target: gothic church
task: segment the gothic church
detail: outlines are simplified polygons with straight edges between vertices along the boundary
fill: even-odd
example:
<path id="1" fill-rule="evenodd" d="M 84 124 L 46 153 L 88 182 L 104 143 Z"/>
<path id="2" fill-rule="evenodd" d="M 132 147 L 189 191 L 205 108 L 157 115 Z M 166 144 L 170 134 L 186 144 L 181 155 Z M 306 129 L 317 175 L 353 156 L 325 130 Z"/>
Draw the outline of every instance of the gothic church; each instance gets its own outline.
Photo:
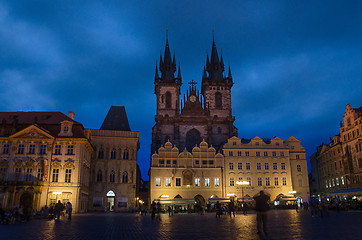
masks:
<path id="1" fill-rule="evenodd" d="M 152 130 L 152 137 L 151 154 L 155 153 L 163 145 L 168 141 L 172 142 L 181 152 L 186 148 L 190 153 L 194 147 L 204 140 L 218 150 L 231 136 L 237 136 L 237 128 L 233 125 L 235 118 L 232 114 L 231 99 L 231 90 L 233 83 L 230 67 L 227 77 L 224 74 L 224 66 L 222 54 L 219 59 L 219 57 L 214 39 L 213 38 L 211 58 L 207 55 L 206 64 L 202 78 L 201 94 L 197 89 L 193 80 L 189 82 L 190 86 L 186 94 L 180 99 L 182 80 L 181 76 L 180 65 L 178 67 L 177 77 L 175 77 L 176 69 L 175 55 L 171 58 L 169 43 L 166 35 L 166 45 L 163 59 L 160 55 L 159 67 L 156 63 L 155 82 L 154 80 L 157 105 L 155 120 L 156 122 Z"/>

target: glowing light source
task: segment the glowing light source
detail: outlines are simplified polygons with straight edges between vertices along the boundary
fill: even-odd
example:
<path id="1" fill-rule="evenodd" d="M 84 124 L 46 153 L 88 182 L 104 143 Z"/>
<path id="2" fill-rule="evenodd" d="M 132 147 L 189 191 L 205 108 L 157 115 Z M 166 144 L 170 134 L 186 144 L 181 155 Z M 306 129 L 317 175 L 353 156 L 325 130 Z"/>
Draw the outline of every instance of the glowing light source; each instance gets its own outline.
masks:
<path id="1" fill-rule="evenodd" d="M 236 181 L 236 184 L 239 185 L 248 185 L 251 184 L 247 181 Z"/>
<path id="2" fill-rule="evenodd" d="M 231 194 L 227 194 L 227 196 L 235 196 L 235 194 L 233 193 L 229 193 Z"/>
<path id="3" fill-rule="evenodd" d="M 57 195 L 59 195 L 63 193 L 61 192 L 52 192 L 52 194 Z"/>
<path id="4" fill-rule="evenodd" d="M 170 196 L 168 195 L 161 195 L 161 198 L 168 198 Z"/>
<path id="5" fill-rule="evenodd" d="M 295 191 L 289 191 L 290 194 L 295 194 L 297 192 Z"/>

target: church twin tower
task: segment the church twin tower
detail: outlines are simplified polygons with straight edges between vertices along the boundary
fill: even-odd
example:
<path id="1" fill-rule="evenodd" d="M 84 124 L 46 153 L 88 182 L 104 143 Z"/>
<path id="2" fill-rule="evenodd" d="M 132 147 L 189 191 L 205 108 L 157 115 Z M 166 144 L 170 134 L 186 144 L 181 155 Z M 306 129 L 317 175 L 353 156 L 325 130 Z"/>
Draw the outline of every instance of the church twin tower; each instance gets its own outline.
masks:
<path id="1" fill-rule="evenodd" d="M 180 100 L 181 89 L 182 81 L 180 69 L 180 65 L 178 65 L 177 77 L 175 77 L 176 67 L 175 55 L 171 57 L 167 35 L 164 57 L 160 56 L 159 67 L 156 63 L 155 82 L 154 80 L 157 105 L 155 120 L 155 124 L 152 130 L 152 137 L 151 154 L 155 153 L 165 142 L 170 141 L 181 150 L 185 148 L 191 152 L 193 147 L 204 140 L 217 149 L 218 149 L 225 143 L 227 139 L 233 136 L 237 136 L 237 129 L 233 124 L 235 117 L 232 116 L 231 97 L 231 90 L 233 83 L 230 67 L 227 76 L 224 76 L 224 65 L 222 55 L 219 58 L 214 39 L 212 45 L 211 59 L 208 55 L 202 78 L 201 93 L 196 89 L 195 82 L 192 80 L 186 95 Z"/>

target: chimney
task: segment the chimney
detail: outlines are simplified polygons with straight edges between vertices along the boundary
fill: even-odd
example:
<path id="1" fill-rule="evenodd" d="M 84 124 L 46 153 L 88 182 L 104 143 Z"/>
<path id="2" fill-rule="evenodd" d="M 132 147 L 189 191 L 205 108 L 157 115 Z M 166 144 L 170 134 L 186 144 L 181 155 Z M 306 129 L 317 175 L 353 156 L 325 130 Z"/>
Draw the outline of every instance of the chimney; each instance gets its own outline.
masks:
<path id="1" fill-rule="evenodd" d="M 69 111 L 68 113 L 68 117 L 72 119 L 73 121 L 74 119 L 75 113 L 73 111 Z"/>

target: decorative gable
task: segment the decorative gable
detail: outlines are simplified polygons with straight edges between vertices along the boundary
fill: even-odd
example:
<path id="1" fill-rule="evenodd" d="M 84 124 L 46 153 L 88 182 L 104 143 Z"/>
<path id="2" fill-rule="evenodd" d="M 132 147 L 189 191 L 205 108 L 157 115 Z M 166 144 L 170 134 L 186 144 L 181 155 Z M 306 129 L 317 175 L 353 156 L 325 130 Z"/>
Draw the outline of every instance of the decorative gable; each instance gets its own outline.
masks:
<path id="1" fill-rule="evenodd" d="M 53 139 L 53 136 L 51 135 L 47 132 L 41 129 L 35 125 L 32 125 L 10 136 L 10 138 L 27 139 Z"/>

